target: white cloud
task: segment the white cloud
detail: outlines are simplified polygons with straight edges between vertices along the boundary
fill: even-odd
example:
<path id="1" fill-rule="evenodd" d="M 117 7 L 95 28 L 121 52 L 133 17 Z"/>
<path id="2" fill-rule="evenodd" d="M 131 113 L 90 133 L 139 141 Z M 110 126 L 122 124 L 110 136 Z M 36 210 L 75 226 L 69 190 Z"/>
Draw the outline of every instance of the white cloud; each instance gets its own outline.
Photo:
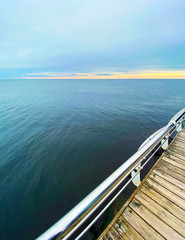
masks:
<path id="1" fill-rule="evenodd" d="M 0 1 L 0 68 L 34 68 L 38 67 L 47 72 L 52 71 L 79 71 L 93 71 L 98 68 L 102 70 L 109 68 L 121 69 L 138 68 L 143 65 L 150 65 L 166 65 L 170 66 L 176 64 L 176 67 L 181 64 L 185 63 L 183 59 L 185 46 L 185 20 L 184 16 L 185 8 L 185 2 L 182 0 L 162 0 L 159 2 L 155 0 L 135 0 L 131 1 L 125 0 L 52 0 L 16 0 Z"/>

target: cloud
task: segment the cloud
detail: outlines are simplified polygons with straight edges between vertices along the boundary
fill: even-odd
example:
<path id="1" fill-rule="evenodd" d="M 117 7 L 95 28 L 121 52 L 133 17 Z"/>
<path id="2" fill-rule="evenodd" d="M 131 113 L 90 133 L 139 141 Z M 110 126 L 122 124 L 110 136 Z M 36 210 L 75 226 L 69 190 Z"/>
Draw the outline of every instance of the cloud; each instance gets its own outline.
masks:
<path id="1" fill-rule="evenodd" d="M 60 76 L 60 73 L 50 72 L 40 72 L 36 73 L 29 73 L 25 74 L 29 77 L 30 76 L 36 76 L 37 77 L 41 76 L 56 77 Z"/>
<path id="2" fill-rule="evenodd" d="M 26 79 L 185 79 L 185 70 L 142 70 L 144 71 L 139 70 L 141 71 L 125 72 L 111 72 L 103 73 L 99 72 L 93 73 L 54 73 L 47 72 L 39 73 L 32 73 L 26 74 L 28 75 L 21 78 Z"/>
<path id="3" fill-rule="evenodd" d="M 0 1 L 0 7 L 1 11 L 0 18 L 0 78 L 3 71 L 5 76 L 25 76 L 25 71 L 30 72 L 45 72 L 48 74 L 82 73 L 83 76 L 89 72 L 98 72 L 106 75 L 105 71 L 111 72 L 112 71 L 125 73 L 139 68 L 150 69 L 155 65 L 160 69 L 174 69 L 183 68 L 185 64 L 185 20 L 184 16 L 185 8 L 185 2 L 182 0 L 160 0 L 162 1 L 150 0 L 133 1 L 125 0 L 94 0 L 90 1 L 84 0 L 72 0 L 68 1 L 64 0 L 32 0 L 28 1 L 18 0 L 16 2 L 12 0 Z"/>

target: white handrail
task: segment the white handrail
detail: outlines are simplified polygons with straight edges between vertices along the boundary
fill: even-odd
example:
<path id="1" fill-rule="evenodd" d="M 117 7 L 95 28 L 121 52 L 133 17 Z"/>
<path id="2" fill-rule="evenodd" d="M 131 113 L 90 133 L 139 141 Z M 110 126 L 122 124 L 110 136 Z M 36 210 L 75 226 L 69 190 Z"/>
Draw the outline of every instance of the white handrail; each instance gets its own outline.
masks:
<path id="1" fill-rule="evenodd" d="M 162 128 L 155 134 L 153 134 L 151 139 L 150 139 L 138 149 L 138 151 L 134 154 L 114 172 L 86 197 L 69 212 L 55 224 L 39 237 L 38 236 L 37 240 L 44 240 L 53 239 L 57 237 L 57 239 L 67 239 L 97 210 L 105 201 L 120 185 L 142 161 L 147 159 L 147 158 L 151 153 L 154 148 L 168 136 L 169 137 L 174 129 L 180 125 L 184 121 L 185 115 L 185 109 L 183 109 L 177 113 L 167 125 Z M 124 185 L 128 185 L 127 183 Z"/>

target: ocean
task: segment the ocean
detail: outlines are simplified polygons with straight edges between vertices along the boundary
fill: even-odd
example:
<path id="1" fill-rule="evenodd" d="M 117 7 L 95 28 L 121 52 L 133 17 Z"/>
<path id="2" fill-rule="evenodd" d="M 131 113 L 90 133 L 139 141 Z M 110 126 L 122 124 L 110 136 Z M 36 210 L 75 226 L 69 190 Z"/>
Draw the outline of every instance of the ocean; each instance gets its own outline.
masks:
<path id="1" fill-rule="evenodd" d="M 35 239 L 58 220 L 97 186 L 136 151 L 145 139 L 157 130 L 167 124 L 170 119 L 180 110 L 185 107 L 185 80 L 93 80 L 68 80 L 54 79 L 48 80 L 32 79 L 18 79 L 14 80 L 0 80 L 0 240 L 7 240 Z"/>

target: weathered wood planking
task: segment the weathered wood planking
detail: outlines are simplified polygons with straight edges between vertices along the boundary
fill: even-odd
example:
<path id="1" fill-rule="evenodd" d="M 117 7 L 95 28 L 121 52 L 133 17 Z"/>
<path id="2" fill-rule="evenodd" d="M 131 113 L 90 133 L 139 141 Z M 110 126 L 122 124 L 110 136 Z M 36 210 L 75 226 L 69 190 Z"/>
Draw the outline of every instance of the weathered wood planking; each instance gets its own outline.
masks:
<path id="1" fill-rule="evenodd" d="M 185 239 L 185 127 L 176 137 L 171 144 L 168 150 L 166 150 L 139 186 L 106 229 L 104 231 L 98 239 L 101 240 L 114 240 L 123 239 L 127 240 L 154 239 L 158 240 L 161 239 L 178 240 Z"/>

